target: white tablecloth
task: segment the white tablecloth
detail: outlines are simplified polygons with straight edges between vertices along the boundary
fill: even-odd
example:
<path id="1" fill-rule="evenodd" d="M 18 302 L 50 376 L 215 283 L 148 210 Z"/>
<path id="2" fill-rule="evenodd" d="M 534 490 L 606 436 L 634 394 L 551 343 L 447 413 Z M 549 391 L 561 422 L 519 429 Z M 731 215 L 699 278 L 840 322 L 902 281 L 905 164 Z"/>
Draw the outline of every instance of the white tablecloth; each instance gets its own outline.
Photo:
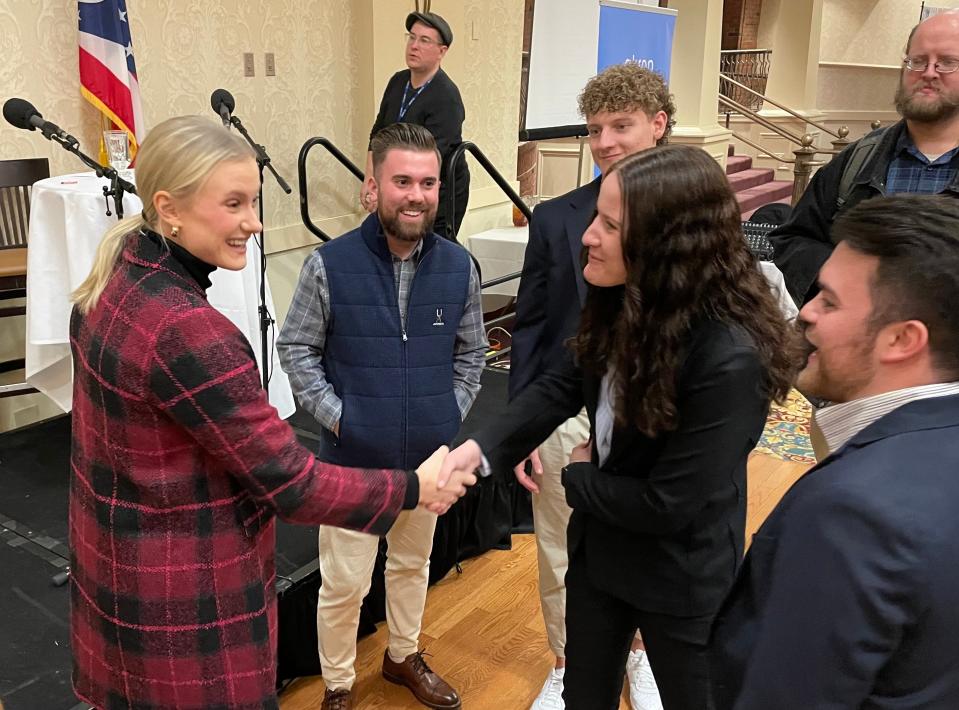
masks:
<path id="1" fill-rule="evenodd" d="M 479 262 L 484 282 L 519 271 L 522 267 L 528 238 L 528 227 L 506 227 L 490 229 L 468 237 L 467 246 Z M 792 321 L 798 314 L 798 309 L 787 291 L 783 275 L 772 262 L 759 261 L 758 265 L 766 279 L 784 315 Z M 485 294 L 491 294 L 516 296 L 519 279 L 515 279 L 483 290 Z"/>
<path id="2" fill-rule="evenodd" d="M 107 217 L 102 187 L 109 182 L 90 173 L 51 177 L 33 185 L 29 233 L 26 332 L 26 381 L 48 396 L 66 412 L 72 407 L 72 358 L 69 346 L 70 293 L 85 279 L 91 268 L 100 239 L 116 221 L 116 216 Z M 212 285 L 208 291 L 208 301 L 235 324 L 251 343 L 261 370 L 258 305 L 259 293 L 259 254 L 253 239 L 248 241 L 248 259 L 246 268 L 239 272 L 218 269 L 211 275 Z M 290 416 L 295 408 L 291 390 L 274 349 L 272 372 L 269 390 L 271 402 L 283 418 Z M 131 216 L 141 211 L 142 205 L 137 195 L 124 195 L 124 216 Z M 267 305 L 271 313 L 275 313 L 269 286 L 267 282 Z"/>

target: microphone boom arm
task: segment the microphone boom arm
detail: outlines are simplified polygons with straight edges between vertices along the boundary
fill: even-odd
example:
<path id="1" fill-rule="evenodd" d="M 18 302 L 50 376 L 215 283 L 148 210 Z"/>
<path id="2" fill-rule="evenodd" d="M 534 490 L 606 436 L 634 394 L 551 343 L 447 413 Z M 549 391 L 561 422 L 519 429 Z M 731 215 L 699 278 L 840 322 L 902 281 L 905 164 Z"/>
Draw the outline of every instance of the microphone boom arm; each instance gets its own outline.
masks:
<path id="1" fill-rule="evenodd" d="M 231 114 L 230 118 L 230 122 L 244 138 L 254 150 L 257 162 L 262 166 L 268 169 L 272 174 L 283 191 L 287 194 L 291 193 L 292 189 L 289 185 L 276 171 L 271 164 L 271 160 L 264 147 L 254 141 L 247 131 L 238 117 Z"/>
<path id="2" fill-rule="evenodd" d="M 104 197 L 107 202 L 107 216 L 111 215 L 108 198 L 113 196 L 115 204 L 115 208 L 118 220 L 123 218 L 123 193 L 137 194 L 136 187 L 128 181 L 120 177 L 117 171 L 111 166 L 103 166 L 80 150 L 78 142 L 67 140 L 55 133 L 48 135 L 44 133 L 46 137 L 53 142 L 58 144 L 66 150 L 77 156 L 83 164 L 93 170 L 98 177 L 105 177 L 111 181 L 110 187 L 103 186 Z"/>

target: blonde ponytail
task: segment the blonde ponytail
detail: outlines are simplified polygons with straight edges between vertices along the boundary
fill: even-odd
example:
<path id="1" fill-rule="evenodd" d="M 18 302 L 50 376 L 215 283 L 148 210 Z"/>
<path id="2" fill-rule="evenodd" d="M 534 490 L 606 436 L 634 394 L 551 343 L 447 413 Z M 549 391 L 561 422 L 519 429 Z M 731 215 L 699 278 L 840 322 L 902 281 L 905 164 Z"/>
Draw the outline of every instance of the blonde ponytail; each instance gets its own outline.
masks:
<path id="1" fill-rule="evenodd" d="M 183 116 L 166 120 L 152 129 L 138 150 L 136 174 L 137 187 L 143 206 L 143 213 L 119 222 L 106 233 L 98 248 L 91 273 L 70 296 L 80 312 L 86 314 L 94 308 L 113 273 L 129 235 L 143 228 L 159 231 L 159 219 L 152 199 L 158 191 L 165 191 L 175 198 L 186 199 L 198 192 L 212 172 L 223 162 L 253 159 L 254 153 L 239 135 L 225 130 L 216 122 L 197 116 Z"/>
<path id="2" fill-rule="evenodd" d="M 86 314 L 94 307 L 113 273 L 117 262 L 126 244 L 128 235 L 146 225 L 141 215 L 124 219 L 112 227 L 103 237 L 97 249 L 93 265 L 88 276 L 72 293 L 70 297 L 80 312 Z"/>

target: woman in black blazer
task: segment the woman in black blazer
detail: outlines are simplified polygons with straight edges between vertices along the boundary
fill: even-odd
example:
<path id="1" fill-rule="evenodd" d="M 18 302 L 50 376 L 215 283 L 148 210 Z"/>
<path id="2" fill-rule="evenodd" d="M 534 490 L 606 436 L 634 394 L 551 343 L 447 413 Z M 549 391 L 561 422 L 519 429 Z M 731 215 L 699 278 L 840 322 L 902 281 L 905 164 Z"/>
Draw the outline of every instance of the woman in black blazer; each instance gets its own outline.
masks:
<path id="1" fill-rule="evenodd" d="M 786 396 L 794 374 L 791 332 L 742 238 L 739 207 L 722 169 L 704 150 L 679 145 L 656 148 L 626 158 L 611 169 L 601 186 L 596 216 L 582 238 L 588 257 L 583 273 L 590 289 L 568 362 L 534 380 L 494 423 L 451 454 L 446 468 L 467 468 L 485 455 L 494 468 L 510 468 L 585 404 L 592 424 L 592 440 L 577 448 L 561 477 L 572 513 L 568 531 L 567 636 L 564 699 L 569 710 L 617 708 L 630 641 L 639 627 L 666 710 L 703 710 L 708 707 L 706 643 L 710 625 L 743 556 L 746 509 L 746 462 L 763 429 L 770 400 Z"/>

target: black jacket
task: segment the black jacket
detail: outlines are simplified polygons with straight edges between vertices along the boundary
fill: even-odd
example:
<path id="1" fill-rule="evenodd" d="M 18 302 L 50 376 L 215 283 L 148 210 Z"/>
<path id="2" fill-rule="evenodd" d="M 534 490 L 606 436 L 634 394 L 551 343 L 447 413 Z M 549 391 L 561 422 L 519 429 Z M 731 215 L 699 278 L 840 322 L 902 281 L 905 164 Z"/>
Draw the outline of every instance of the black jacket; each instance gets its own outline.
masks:
<path id="1" fill-rule="evenodd" d="M 566 194 L 543 203 L 535 209 L 529 230 L 529 235 L 517 297 L 515 326 L 513 330 L 510 357 L 509 397 L 514 398 L 541 373 L 562 361 L 566 350 L 565 341 L 576 333 L 586 292 L 581 263 L 582 237 L 594 215 L 600 184 L 599 178 Z"/>
<path id="2" fill-rule="evenodd" d="M 567 532 L 570 557 L 583 545 L 592 584 L 642 610 L 678 616 L 697 616 L 714 614 L 731 585 L 743 554 L 746 512 L 746 463 L 763 430 L 769 399 L 761 393 L 762 367 L 750 337 L 742 329 L 715 322 L 705 322 L 694 328 L 678 379 L 679 428 L 651 439 L 632 427 L 614 430 L 610 455 L 601 467 L 595 462 L 570 464 L 563 471 L 562 480 L 572 514 Z M 594 426 L 600 382 L 596 376 L 579 372 L 569 356 L 556 368 L 536 378 L 488 427 L 473 435 L 496 471 L 515 465 L 562 423 L 585 405 Z"/>
<path id="3" fill-rule="evenodd" d="M 791 214 L 789 221 L 769 234 L 769 238 L 775 250 L 774 262 L 783 273 L 789 293 L 801 305 L 817 294 L 816 281 L 821 266 L 828 258 L 834 247 L 830 234 L 831 227 L 838 213 L 866 199 L 885 194 L 886 177 L 899 139 L 905 129 L 905 121 L 901 121 L 887 131 L 869 159 L 862 166 L 852 183 L 850 193 L 840 206 L 840 183 L 843 171 L 859 142 L 852 143 L 831 161 L 817 172 Z M 959 174 L 945 190 L 954 194 L 959 193 Z"/>

